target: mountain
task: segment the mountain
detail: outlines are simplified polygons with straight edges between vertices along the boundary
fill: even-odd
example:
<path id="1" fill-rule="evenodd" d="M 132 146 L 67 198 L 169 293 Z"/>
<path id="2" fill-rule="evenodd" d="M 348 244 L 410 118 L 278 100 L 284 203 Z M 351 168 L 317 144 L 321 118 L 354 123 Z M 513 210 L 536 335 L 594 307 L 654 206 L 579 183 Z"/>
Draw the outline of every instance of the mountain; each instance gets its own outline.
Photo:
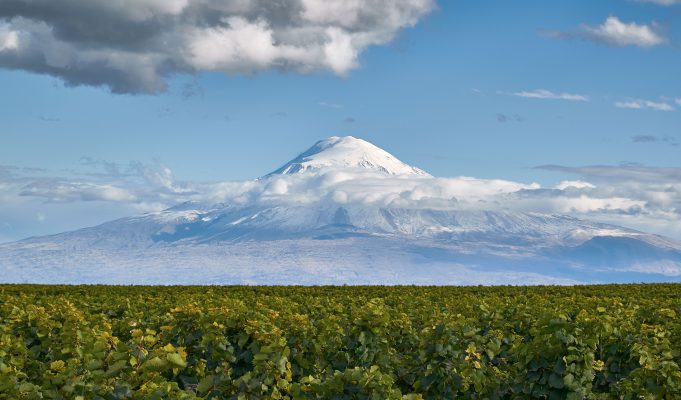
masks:
<path id="1" fill-rule="evenodd" d="M 368 142 L 352 137 L 332 137 L 319 142 L 272 173 L 232 188 L 225 202 L 214 204 L 187 202 L 160 212 L 116 220 L 94 227 L 0 245 L 0 279 L 5 282 L 65 283 L 168 284 L 563 284 L 593 282 L 679 281 L 681 274 L 681 242 L 613 225 L 591 222 L 568 216 L 521 212 L 481 203 L 467 187 L 468 180 L 444 183 Z M 448 192 L 450 186 L 462 186 L 455 197 Z"/>

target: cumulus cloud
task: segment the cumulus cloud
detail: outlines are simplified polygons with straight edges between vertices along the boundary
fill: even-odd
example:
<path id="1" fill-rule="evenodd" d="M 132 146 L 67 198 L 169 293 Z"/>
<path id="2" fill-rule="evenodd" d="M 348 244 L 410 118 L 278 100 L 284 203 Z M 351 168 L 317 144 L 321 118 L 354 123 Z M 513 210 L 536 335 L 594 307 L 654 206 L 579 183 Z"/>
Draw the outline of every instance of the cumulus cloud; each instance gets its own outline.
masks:
<path id="1" fill-rule="evenodd" d="M 13 50 L 17 49 L 19 42 L 19 37 L 17 31 L 10 30 L 9 26 L 5 24 L 0 24 L 0 52 Z"/>
<path id="2" fill-rule="evenodd" d="M 595 41 L 618 46 L 627 46 L 652 47 L 666 43 L 667 39 L 656 31 L 654 25 L 639 24 L 633 23 L 625 23 L 615 16 L 609 16 L 604 23 L 596 27 L 584 26 L 585 35 Z"/>
<path id="3" fill-rule="evenodd" d="M 628 109 L 649 109 L 659 111 L 674 111 L 675 109 L 670 103 L 662 101 L 656 101 L 637 99 L 620 101 L 614 103 L 615 107 L 619 108 Z"/>
<path id="4" fill-rule="evenodd" d="M 327 70 L 342 76 L 358 66 L 360 54 L 369 47 L 388 43 L 404 28 L 413 26 L 435 8 L 435 0 L 377 0 L 355 1 L 338 0 L 226 1 L 200 0 L 70 0 L 57 2 L 50 0 L 5 0 L 0 3 L 0 68 L 17 69 L 59 77 L 69 85 L 103 85 L 118 93 L 156 93 L 165 90 L 167 78 L 174 74 L 214 71 L 230 74 L 251 74 L 266 70 L 276 70 L 304 73 Z"/>
<path id="5" fill-rule="evenodd" d="M 589 97 L 584 95 L 568 93 L 555 93 L 551 91 L 544 89 L 539 89 L 535 90 L 529 91 L 524 91 L 509 93 L 501 92 L 499 93 L 505 94 L 509 94 L 514 96 L 526 98 L 543 99 L 559 100 L 578 101 L 589 101 Z"/>

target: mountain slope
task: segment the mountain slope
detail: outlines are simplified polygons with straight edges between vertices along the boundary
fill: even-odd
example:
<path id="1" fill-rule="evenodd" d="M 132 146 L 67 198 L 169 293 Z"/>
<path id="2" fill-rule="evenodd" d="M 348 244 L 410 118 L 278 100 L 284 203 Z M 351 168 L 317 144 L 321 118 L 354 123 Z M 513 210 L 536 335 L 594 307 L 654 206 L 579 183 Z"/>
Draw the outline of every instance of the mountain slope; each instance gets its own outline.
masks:
<path id="1" fill-rule="evenodd" d="M 368 142 L 350 137 L 334 137 L 321 141 L 274 172 L 246 185 L 247 191 L 234 195 L 234 200 L 213 205 L 191 202 L 157 213 L 116 220 L 94 227 L 0 245 L 0 277 L 5 282 L 66 283 L 179 284 L 247 283 L 254 284 L 506 284 L 654 281 L 679 281 L 681 274 L 681 242 L 612 225 L 590 222 L 563 215 L 550 215 L 480 207 L 474 196 L 452 197 L 448 202 L 433 201 L 427 183 L 437 180 L 421 170 L 410 166 Z M 416 179 L 416 189 L 404 192 L 402 186 Z"/>

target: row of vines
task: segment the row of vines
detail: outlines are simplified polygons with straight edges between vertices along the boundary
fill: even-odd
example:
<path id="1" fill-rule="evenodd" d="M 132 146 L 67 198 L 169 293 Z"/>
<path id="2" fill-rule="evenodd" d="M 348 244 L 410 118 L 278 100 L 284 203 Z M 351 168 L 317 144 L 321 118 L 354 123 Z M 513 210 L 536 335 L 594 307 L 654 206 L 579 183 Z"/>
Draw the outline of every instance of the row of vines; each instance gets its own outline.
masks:
<path id="1" fill-rule="evenodd" d="M 681 399 L 681 284 L 566 287 L 145 287 L 0 285 L 0 399 L 473 399 Z"/>

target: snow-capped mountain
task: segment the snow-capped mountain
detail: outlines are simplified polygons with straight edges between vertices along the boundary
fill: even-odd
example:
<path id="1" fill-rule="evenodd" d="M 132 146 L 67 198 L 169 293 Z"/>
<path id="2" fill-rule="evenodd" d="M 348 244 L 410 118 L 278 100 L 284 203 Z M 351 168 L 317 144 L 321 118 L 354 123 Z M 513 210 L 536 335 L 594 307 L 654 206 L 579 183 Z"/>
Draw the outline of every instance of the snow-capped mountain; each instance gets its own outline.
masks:
<path id="1" fill-rule="evenodd" d="M 335 136 L 319 141 L 309 149 L 267 176 L 279 174 L 292 174 L 335 169 L 352 169 L 357 168 L 380 172 L 391 175 L 410 175 L 431 176 L 424 171 L 418 168 L 405 164 L 389 153 L 366 141 L 351 136 L 341 137 Z"/>
<path id="2" fill-rule="evenodd" d="M 482 202 L 479 193 L 494 192 L 495 202 L 503 201 L 507 193 L 524 189 L 511 184 L 478 182 L 472 191 L 472 181 L 465 178 L 452 182 L 433 177 L 363 140 L 350 137 L 333 137 L 320 141 L 276 171 L 230 190 L 224 202 L 213 204 L 190 202 L 156 213 L 122 219 L 75 231 L 0 245 L 0 280 L 7 282 L 159 284 L 255 283 L 259 284 L 509 284 L 653 281 L 678 281 L 681 274 L 681 242 L 625 228 L 577 219 L 569 216 L 517 211 Z"/>

